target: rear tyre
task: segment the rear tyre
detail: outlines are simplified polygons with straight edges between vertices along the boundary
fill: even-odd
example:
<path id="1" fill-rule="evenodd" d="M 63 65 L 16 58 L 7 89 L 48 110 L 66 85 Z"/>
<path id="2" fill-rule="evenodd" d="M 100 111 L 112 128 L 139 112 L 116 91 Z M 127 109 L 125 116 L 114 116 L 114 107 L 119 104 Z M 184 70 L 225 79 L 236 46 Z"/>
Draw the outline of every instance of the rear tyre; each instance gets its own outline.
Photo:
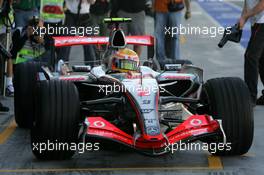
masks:
<path id="1" fill-rule="evenodd" d="M 32 125 L 34 117 L 34 112 L 35 106 L 34 102 L 35 92 L 35 88 L 37 77 L 37 73 L 42 71 L 41 70 L 41 66 L 44 64 L 40 62 L 24 62 L 26 63 L 22 63 L 15 65 L 14 76 L 14 99 L 15 115 L 15 119 L 18 126 L 22 128 L 28 128 L 32 127 Z"/>
<path id="2" fill-rule="evenodd" d="M 35 156 L 39 159 L 54 160 L 69 159 L 74 155 L 75 151 L 70 149 L 70 146 L 77 143 L 78 139 L 80 110 L 79 96 L 78 91 L 76 87 L 72 82 L 66 81 L 54 80 L 49 81 L 41 81 L 37 90 L 37 101 L 36 116 L 37 116 L 31 131 L 31 139 L 32 151 Z M 43 150 L 37 149 L 36 146 L 40 146 L 42 144 L 43 146 Z M 56 144 L 61 146 L 56 148 L 55 146 Z"/>
<path id="3" fill-rule="evenodd" d="M 239 78 L 215 78 L 217 79 L 212 79 L 206 82 L 204 86 L 204 93 L 207 97 L 207 101 L 209 105 L 209 114 L 213 116 L 214 119 L 221 119 L 223 128 L 226 135 L 227 143 L 229 143 L 230 147 L 223 150 L 218 149 L 209 151 L 213 154 L 220 155 L 241 155 L 247 153 L 251 146 L 253 140 L 254 130 L 253 111 L 250 99 L 250 94 L 248 89 L 245 83 Z M 218 144 L 223 142 L 222 137 L 210 142 Z"/>

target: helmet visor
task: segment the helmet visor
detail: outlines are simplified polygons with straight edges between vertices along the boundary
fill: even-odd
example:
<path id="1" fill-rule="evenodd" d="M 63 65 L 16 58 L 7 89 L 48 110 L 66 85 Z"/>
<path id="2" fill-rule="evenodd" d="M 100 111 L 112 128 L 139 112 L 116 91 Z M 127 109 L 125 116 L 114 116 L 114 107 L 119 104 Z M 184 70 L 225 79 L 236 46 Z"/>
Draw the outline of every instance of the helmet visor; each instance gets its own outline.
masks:
<path id="1" fill-rule="evenodd" d="M 117 68 L 115 69 L 123 70 L 134 71 L 138 70 L 138 66 L 136 61 L 124 59 L 120 59 L 114 58 L 113 61 L 113 67 Z"/>

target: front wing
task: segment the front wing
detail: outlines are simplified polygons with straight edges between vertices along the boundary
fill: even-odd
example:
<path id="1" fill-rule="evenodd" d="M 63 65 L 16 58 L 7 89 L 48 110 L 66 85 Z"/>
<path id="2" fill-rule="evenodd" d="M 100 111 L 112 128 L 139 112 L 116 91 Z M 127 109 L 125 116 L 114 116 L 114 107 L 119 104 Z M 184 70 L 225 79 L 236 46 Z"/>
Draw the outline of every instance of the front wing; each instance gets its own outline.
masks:
<path id="1" fill-rule="evenodd" d="M 152 139 L 147 140 L 142 137 L 137 138 L 137 137 L 128 134 L 118 128 L 103 118 L 101 117 L 87 117 L 86 119 L 87 129 L 86 133 L 87 137 L 94 137 L 102 139 L 106 139 L 118 142 L 138 150 L 156 150 L 154 149 L 160 150 L 164 148 L 168 145 L 171 145 L 180 141 L 190 141 L 198 138 L 203 137 L 208 135 L 217 134 L 220 129 L 220 125 L 219 125 L 218 121 L 212 119 L 212 117 L 205 115 L 192 115 L 186 120 L 171 131 L 165 134 L 159 139 L 154 140 Z"/>

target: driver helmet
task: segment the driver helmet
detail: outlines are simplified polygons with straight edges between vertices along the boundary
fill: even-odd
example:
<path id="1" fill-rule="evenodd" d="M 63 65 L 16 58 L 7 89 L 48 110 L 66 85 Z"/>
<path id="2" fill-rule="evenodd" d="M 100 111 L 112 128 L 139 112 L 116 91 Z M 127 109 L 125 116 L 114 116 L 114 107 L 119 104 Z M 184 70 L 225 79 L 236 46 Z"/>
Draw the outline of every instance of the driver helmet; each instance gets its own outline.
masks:
<path id="1" fill-rule="evenodd" d="M 139 58 L 136 52 L 130 49 L 126 48 L 122 49 L 121 49 L 114 53 L 111 58 L 109 64 L 109 69 L 114 72 L 118 72 L 125 73 L 131 71 L 138 71 L 139 65 Z"/>

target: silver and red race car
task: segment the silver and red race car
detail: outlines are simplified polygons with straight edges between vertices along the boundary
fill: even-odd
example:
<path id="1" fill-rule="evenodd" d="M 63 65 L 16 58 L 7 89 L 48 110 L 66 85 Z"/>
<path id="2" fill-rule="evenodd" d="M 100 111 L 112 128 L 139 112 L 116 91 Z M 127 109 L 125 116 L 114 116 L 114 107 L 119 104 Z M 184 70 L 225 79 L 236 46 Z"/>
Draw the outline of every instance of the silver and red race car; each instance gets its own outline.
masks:
<path id="1" fill-rule="evenodd" d="M 105 145 L 114 142 L 128 147 L 146 155 L 159 155 L 170 153 L 176 143 L 183 142 L 187 144 L 196 141 L 209 143 L 223 144 L 213 152 L 209 149 L 211 153 L 219 155 L 240 155 L 246 153 L 250 149 L 253 138 L 253 112 L 248 89 L 244 82 L 238 78 L 231 77 L 211 79 L 204 83 L 203 76 L 203 70 L 195 66 L 188 61 L 176 61 L 156 67 L 151 59 L 139 66 L 137 72 L 114 72 L 106 70 L 103 64 L 91 66 L 87 65 L 79 66 L 74 64 L 71 69 L 65 69 L 66 65 L 57 63 L 53 57 L 54 62 L 53 67 L 46 66 L 38 62 L 22 63 L 17 69 L 19 75 L 24 76 L 20 81 L 17 77 L 14 85 L 22 88 L 15 95 L 16 120 L 19 127 L 31 127 L 31 136 L 32 150 L 35 156 L 40 159 L 64 159 L 71 158 L 76 151 L 69 149 L 48 149 L 44 150 L 32 149 L 37 145 L 50 142 L 66 144 L 85 142 L 101 142 Z M 116 24 L 116 28 L 112 32 L 110 37 L 80 37 L 76 36 L 62 37 L 54 37 L 54 47 L 92 44 L 97 45 L 107 45 L 111 49 L 117 50 L 130 44 L 148 46 L 149 55 L 153 56 L 154 40 L 153 36 L 125 36 L 117 24 L 126 20 L 122 19 L 108 19 L 109 22 Z M 157 67 L 162 67 L 158 71 Z"/>

